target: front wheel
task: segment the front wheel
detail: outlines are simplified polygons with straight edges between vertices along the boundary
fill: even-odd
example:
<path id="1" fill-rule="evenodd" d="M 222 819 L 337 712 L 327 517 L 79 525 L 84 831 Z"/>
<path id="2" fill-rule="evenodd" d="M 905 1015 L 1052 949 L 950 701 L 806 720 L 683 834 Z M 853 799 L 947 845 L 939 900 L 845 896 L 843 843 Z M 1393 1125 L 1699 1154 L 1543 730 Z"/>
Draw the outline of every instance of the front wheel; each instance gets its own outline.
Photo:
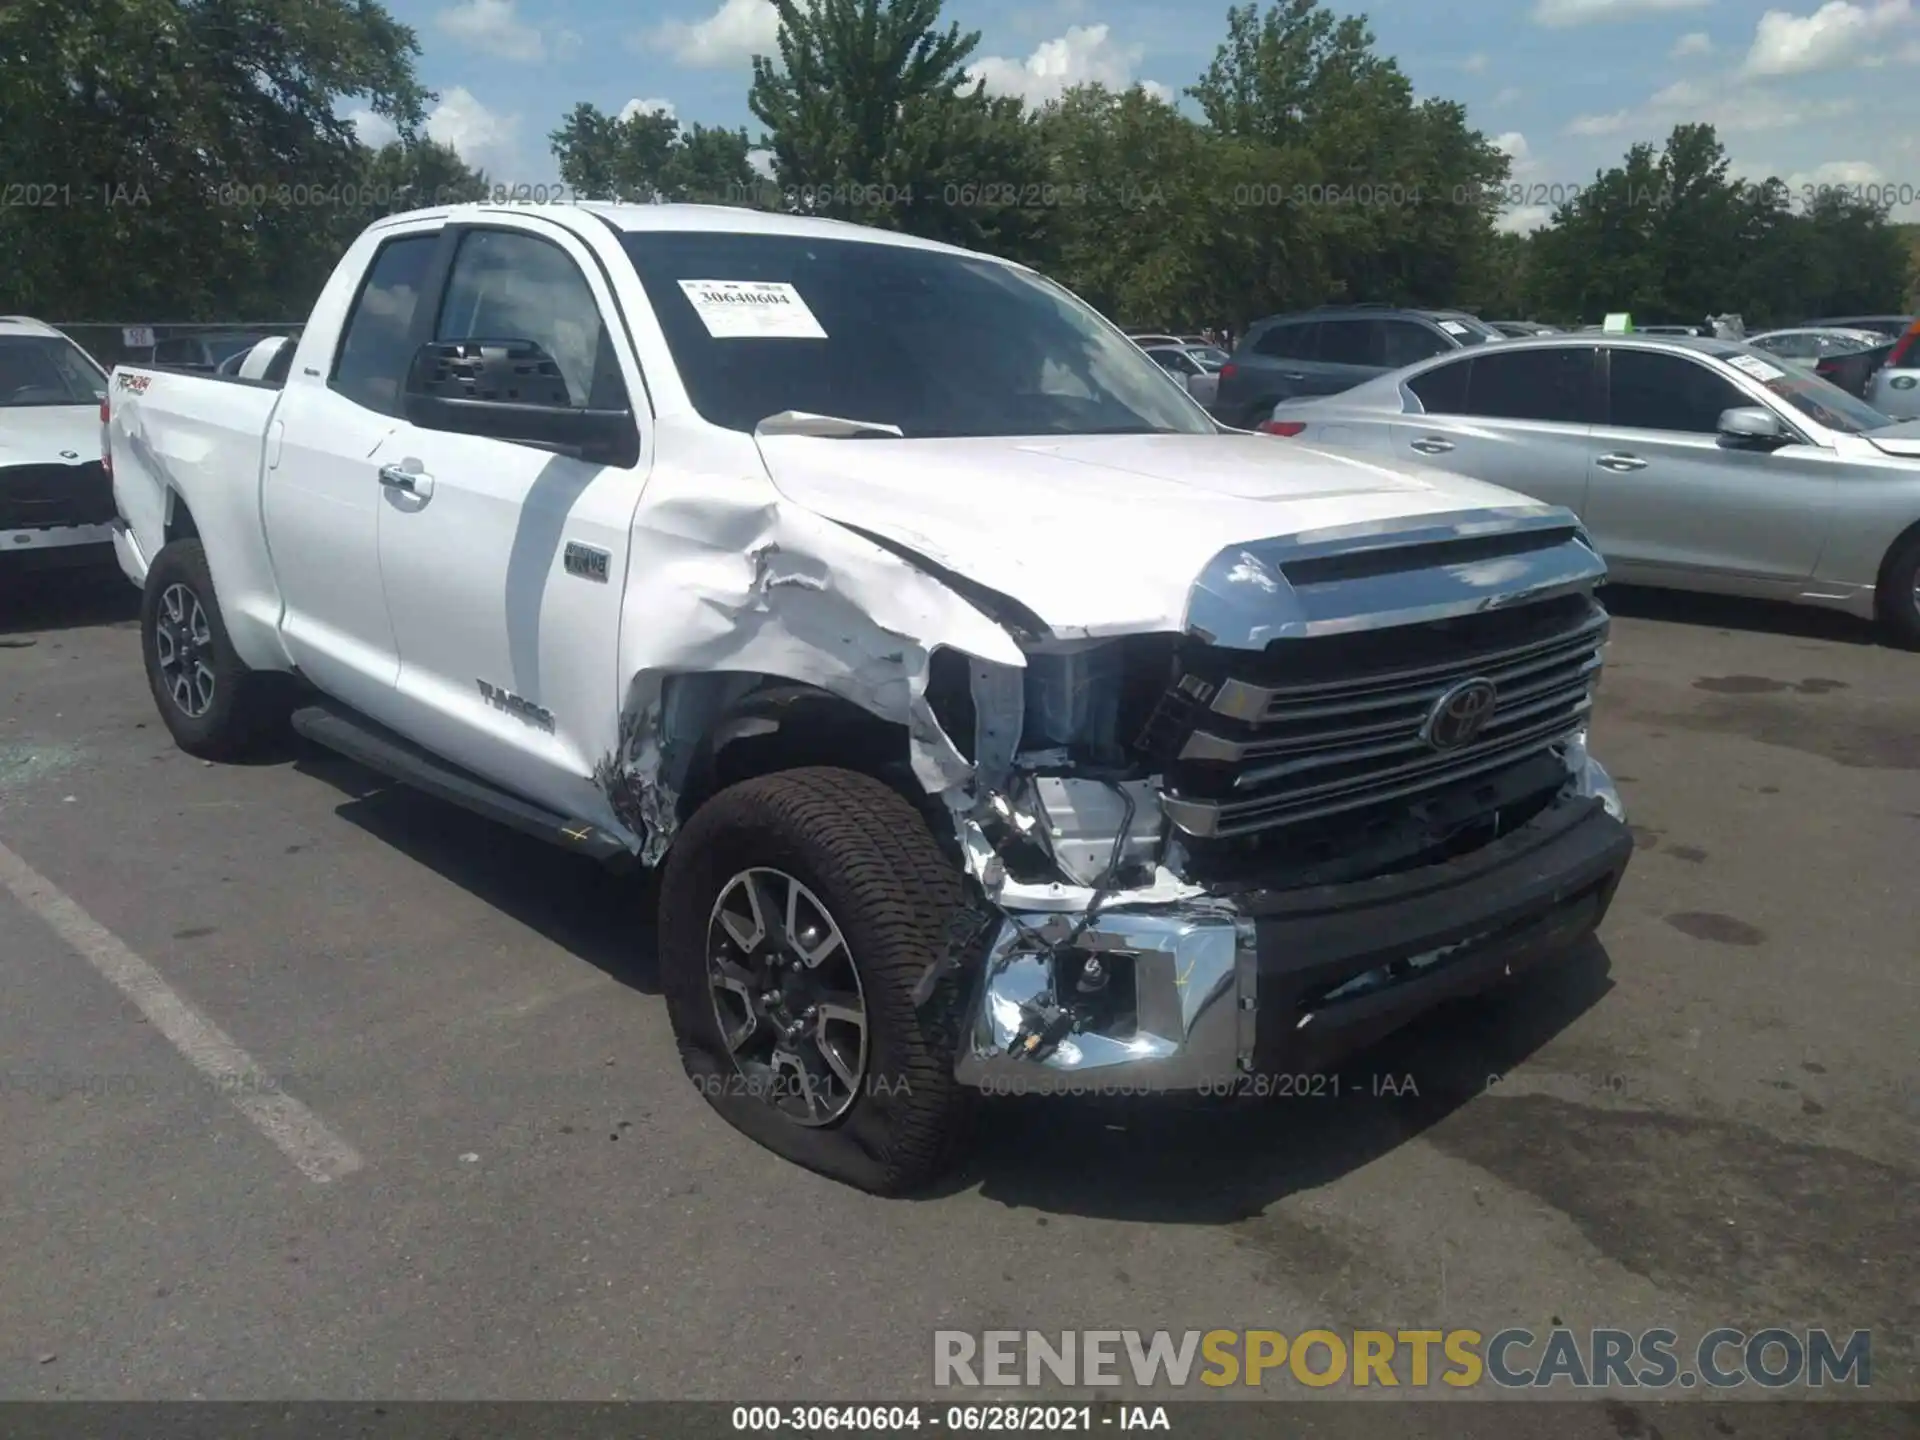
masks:
<path id="1" fill-rule="evenodd" d="M 661 970 L 668 1011 L 687 1074 L 716 1111 L 739 1130 L 789 1160 L 869 1192 L 892 1195 L 918 1189 L 949 1166 L 965 1139 L 970 1095 L 953 1077 L 961 1005 L 957 985 L 948 981 L 925 1009 L 915 1007 L 912 991 L 946 940 L 963 892 L 960 874 L 938 847 L 920 814 L 894 791 L 864 774 L 809 767 L 748 780 L 719 793 L 692 817 L 676 840 L 661 887 Z"/>
<path id="2" fill-rule="evenodd" d="M 202 543 L 196 538 L 166 544 L 151 564 L 144 588 L 140 624 L 145 670 L 161 717 L 181 750 L 212 761 L 238 758 L 254 747 L 284 713 L 283 676 L 250 670 L 236 653 L 217 605 Z"/>
<path id="3" fill-rule="evenodd" d="M 1890 639 L 1906 649 L 1920 650 L 1920 533 L 1905 541 L 1888 562 L 1877 596 L 1881 620 Z"/>

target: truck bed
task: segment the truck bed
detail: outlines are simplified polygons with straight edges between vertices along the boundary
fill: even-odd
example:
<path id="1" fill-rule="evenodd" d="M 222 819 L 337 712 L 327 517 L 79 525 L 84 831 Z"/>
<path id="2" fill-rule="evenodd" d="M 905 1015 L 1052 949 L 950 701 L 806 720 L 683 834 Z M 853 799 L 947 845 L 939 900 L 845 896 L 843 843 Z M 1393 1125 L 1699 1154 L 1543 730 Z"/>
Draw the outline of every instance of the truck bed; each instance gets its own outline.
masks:
<path id="1" fill-rule="evenodd" d="M 279 615 L 249 614 L 247 598 L 275 595 L 261 521 L 261 489 L 267 433 L 280 397 L 279 385 L 162 367 L 120 365 L 113 370 L 109 388 L 109 439 L 115 501 L 132 543 L 121 548 L 122 566 L 136 583 L 144 583 L 146 567 L 171 537 L 193 532 L 203 537 L 214 583 L 225 607 L 231 595 L 240 613 L 229 612 L 229 627 L 244 656 L 253 648 L 241 633 L 262 622 L 271 631 Z"/>

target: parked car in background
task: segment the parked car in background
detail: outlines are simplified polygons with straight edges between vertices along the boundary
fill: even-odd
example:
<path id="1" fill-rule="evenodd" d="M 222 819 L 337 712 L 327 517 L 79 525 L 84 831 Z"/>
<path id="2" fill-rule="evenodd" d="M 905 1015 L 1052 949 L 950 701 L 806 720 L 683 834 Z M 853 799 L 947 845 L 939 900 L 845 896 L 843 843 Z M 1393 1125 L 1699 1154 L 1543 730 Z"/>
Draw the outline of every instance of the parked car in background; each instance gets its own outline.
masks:
<path id="1" fill-rule="evenodd" d="M 1911 315 L 1882 315 L 1836 317 L 1806 320 L 1799 328 L 1834 329 L 1859 329 L 1873 331 L 1896 340 L 1910 329 L 1918 317 Z"/>
<path id="2" fill-rule="evenodd" d="M 1748 344 L 1810 370 L 1852 394 L 1864 396 L 1870 378 L 1886 359 L 1896 343 L 1874 330 L 1795 328 L 1768 332 L 1749 338 Z"/>
<path id="3" fill-rule="evenodd" d="M 1527 321 L 1497 320 L 1486 322 L 1503 335 L 1514 338 L 1525 338 L 1537 335 L 1562 333 L 1562 328 L 1537 322 Z"/>
<path id="4" fill-rule="evenodd" d="M 156 366 L 206 373 L 221 373 L 221 365 L 235 357 L 242 356 L 268 335 L 267 331 L 237 330 L 170 337 L 156 342 L 150 363 Z"/>
<path id="5" fill-rule="evenodd" d="M 1327 307 L 1255 321 L 1222 370 L 1214 410 L 1216 417 L 1243 430 L 1255 428 L 1279 400 L 1336 394 L 1379 375 L 1454 350 L 1507 339 L 1500 332 L 1466 312 L 1356 305 Z"/>
<path id="6" fill-rule="evenodd" d="M 107 374 L 66 335 L 37 319 L 0 316 L 0 576 L 29 567 L 70 565 L 111 558 L 113 500 L 110 482 L 101 457 L 102 406 L 107 394 Z"/>
<path id="7" fill-rule="evenodd" d="M 1868 378 L 1864 398 L 1876 409 L 1902 420 L 1920 418 L 1920 321 L 1914 321 L 1898 338 L 1885 358 Z"/>
<path id="8" fill-rule="evenodd" d="M 1435 467 L 1512 488 L 1579 513 L 1616 579 L 1623 582 L 1771 598 L 1830 607 L 1881 620 L 1900 642 L 1920 649 L 1920 423 L 1901 423 L 1812 374 L 1738 342 L 1642 334 L 1521 339 L 1462 356 L 1445 357 L 1368 383 L 1335 398 L 1279 405 L 1265 428 L 1271 433 Z"/>
<path id="9" fill-rule="evenodd" d="M 1217 396 L 1219 370 L 1228 358 L 1224 351 L 1205 345 L 1172 345 L 1148 344 L 1142 346 L 1146 354 L 1158 365 L 1179 380 L 1194 398 L 1210 410 Z"/>

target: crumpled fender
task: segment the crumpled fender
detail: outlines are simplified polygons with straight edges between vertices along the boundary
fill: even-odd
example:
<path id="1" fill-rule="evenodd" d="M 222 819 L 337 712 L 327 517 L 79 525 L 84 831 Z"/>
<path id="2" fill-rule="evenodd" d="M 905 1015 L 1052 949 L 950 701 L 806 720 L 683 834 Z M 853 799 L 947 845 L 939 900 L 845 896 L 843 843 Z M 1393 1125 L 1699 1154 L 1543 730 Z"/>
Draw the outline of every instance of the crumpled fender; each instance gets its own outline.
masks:
<path id="1" fill-rule="evenodd" d="M 637 512 L 621 626 L 621 720 L 617 747 L 595 765 L 595 777 L 618 821 L 635 835 L 644 863 L 657 863 L 674 839 L 680 786 L 693 751 L 723 710 L 761 676 L 813 685 L 907 730 L 914 773 L 927 791 L 962 809 L 976 770 L 942 730 L 925 698 L 930 655 L 937 647 L 955 648 L 1016 682 L 1026 660 L 1008 631 L 969 601 L 904 559 L 845 527 L 783 499 L 767 479 L 750 439 L 743 448 L 709 441 L 710 471 L 695 465 L 653 478 Z M 1018 706 L 1018 683 L 988 686 L 996 704 Z"/>

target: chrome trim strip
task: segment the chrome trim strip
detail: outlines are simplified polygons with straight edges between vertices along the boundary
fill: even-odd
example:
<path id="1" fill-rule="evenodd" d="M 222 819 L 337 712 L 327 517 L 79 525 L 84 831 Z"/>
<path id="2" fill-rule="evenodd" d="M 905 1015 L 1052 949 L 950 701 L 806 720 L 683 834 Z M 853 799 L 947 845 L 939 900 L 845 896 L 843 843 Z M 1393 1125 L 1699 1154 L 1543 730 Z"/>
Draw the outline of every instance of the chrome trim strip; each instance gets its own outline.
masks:
<path id="1" fill-rule="evenodd" d="M 1294 685 L 1265 687 L 1231 678 L 1221 684 L 1210 708 L 1226 717 L 1258 723 L 1275 718 L 1268 713 L 1277 703 L 1326 695 L 1352 695 L 1356 701 L 1372 692 L 1411 682 L 1484 674 L 1500 683 L 1493 671 L 1548 651 L 1564 649 L 1571 653 L 1590 644 L 1596 647 L 1605 643 L 1610 630 L 1610 617 L 1596 607 L 1594 614 L 1579 627 L 1517 647 L 1460 660 L 1345 679 Z"/>
<path id="2" fill-rule="evenodd" d="M 1528 732 L 1508 730 L 1473 745 L 1450 751 L 1434 751 L 1415 735 L 1395 743 L 1356 747 L 1341 751 L 1315 754 L 1244 771 L 1233 781 L 1235 790 L 1251 789 L 1294 775 L 1345 764 L 1404 755 L 1419 755 L 1413 763 L 1372 771 L 1362 777 L 1290 790 L 1275 800 L 1312 799 L 1323 793 L 1392 780 L 1404 774 L 1445 769 L 1448 759 L 1466 759 L 1500 747 Z M 1515 711 L 1497 715 L 1487 728 L 1491 730 L 1558 710 L 1568 720 L 1585 715 L 1592 707 L 1592 697 L 1583 685 L 1578 691 L 1561 693 Z"/>
<path id="3" fill-rule="evenodd" d="M 1186 632 L 1220 648 L 1259 650 L 1278 640 L 1376 630 L 1525 604 L 1590 589 L 1605 579 L 1606 567 L 1569 510 L 1533 505 L 1362 524 L 1228 547 L 1207 564 L 1189 593 Z M 1406 570 L 1297 585 L 1285 578 L 1286 565 L 1336 555 L 1343 557 L 1406 550 Z M 1421 550 L 1451 542 L 1536 533 L 1543 541 L 1541 549 L 1492 559 L 1449 562 Z"/>
<path id="4" fill-rule="evenodd" d="M 1472 764 L 1453 764 L 1415 774 L 1403 784 L 1334 797 L 1323 804 L 1294 809 L 1287 804 L 1296 797 L 1286 795 L 1226 804 L 1209 801 L 1191 801 L 1172 796 L 1162 796 L 1162 811 L 1176 828 L 1197 839 L 1224 839 L 1253 834 L 1283 824 L 1294 824 L 1398 798 L 1485 773 L 1563 743 L 1584 729 L 1585 720 L 1558 721 L 1536 733 L 1516 738 L 1495 752 L 1480 753 Z"/>

